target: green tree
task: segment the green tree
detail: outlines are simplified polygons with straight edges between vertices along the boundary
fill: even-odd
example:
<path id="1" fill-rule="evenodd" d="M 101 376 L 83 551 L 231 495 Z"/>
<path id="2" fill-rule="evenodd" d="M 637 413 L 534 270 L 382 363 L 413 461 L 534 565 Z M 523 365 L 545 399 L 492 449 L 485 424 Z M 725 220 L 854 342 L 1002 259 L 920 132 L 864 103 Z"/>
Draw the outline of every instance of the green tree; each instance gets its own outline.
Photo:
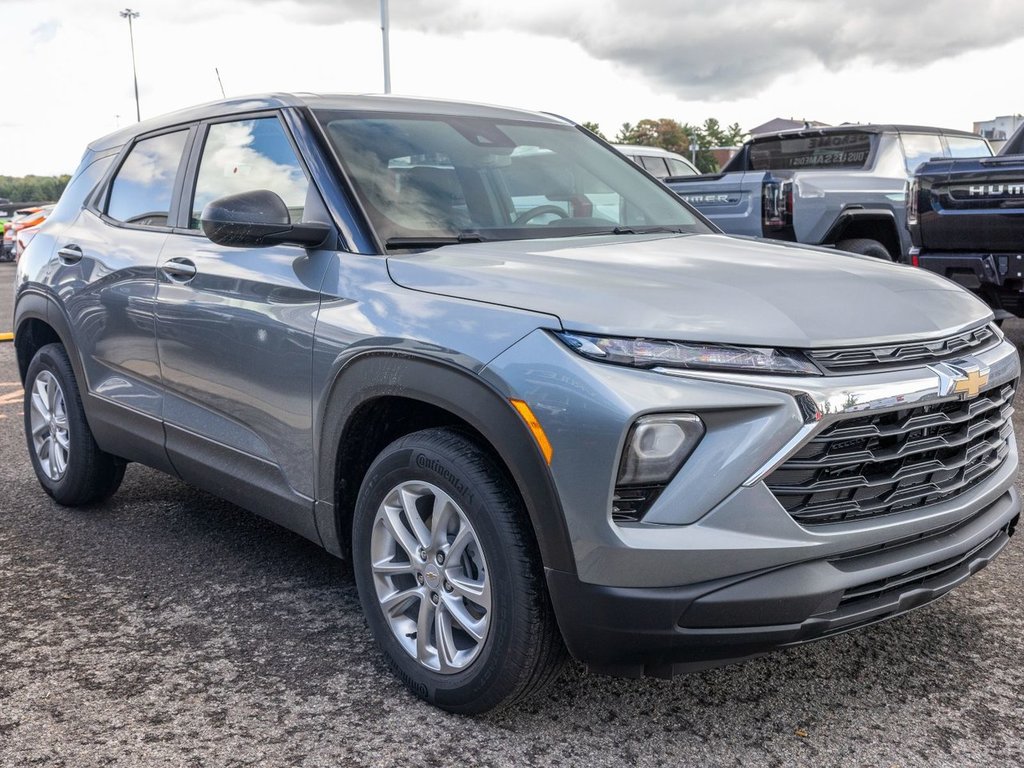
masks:
<path id="1" fill-rule="evenodd" d="M 22 177 L 0 176 L 0 197 L 16 203 L 21 202 L 52 202 L 58 199 L 70 180 L 70 176 L 66 175 L 54 176 L 42 176 L 31 175 Z"/>
<path id="2" fill-rule="evenodd" d="M 682 127 L 689 139 L 690 144 L 697 148 L 695 163 L 700 171 L 704 173 L 716 173 L 719 169 L 719 165 L 711 151 L 711 147 L 733 147 L 742 144 L 746 135 L 737 122 L 724 128 L 716 118 L 707 118 L 701 126 L 686 124 Z"/>
<path id="3" fill-rule="evenodd" d="M 624 123 L 616 137 L 616 143 L 660 147 L 669 151 L 685 155 L 689 147 L 689 138 L 684 126 L 677 121 L 669 118 L 659 119 L 642 119 L 634 126 L 629 123 Z"/>
<path id="4" fill-rule="evenodd" d="M 583 128 L 589 131 L 607 142 L 607 138 L 602 132 L 598 123 L 589 121 L 586 121 L 581 124 Z"/>

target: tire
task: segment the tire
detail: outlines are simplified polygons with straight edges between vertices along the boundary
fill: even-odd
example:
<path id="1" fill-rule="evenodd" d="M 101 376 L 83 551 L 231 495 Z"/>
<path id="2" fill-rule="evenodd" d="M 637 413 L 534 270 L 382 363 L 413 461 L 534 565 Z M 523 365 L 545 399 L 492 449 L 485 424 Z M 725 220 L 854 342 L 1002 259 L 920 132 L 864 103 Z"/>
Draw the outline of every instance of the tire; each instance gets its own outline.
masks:
<path id="1" fill-rule="evenodd" d="M 547 593 L 540 558 L 523 504 L 500 466 L 468 436 L 453 429 L 437 428 L 409 434 L 386 447 L 371 465 L 362 483 L 353 518 L 353 567 L 362 606 L 370 629 L 391 670 L 419 697 L 449 712 L 478 714 L 517 702 L 541 690 L 561 673 L 566 656 Z M 417 527 L 409 512 L 420 519 Z"/>
<path id="2" fill-rule="evenodd" d="M 876 240 L 864 238 L 854 238 L 840 241 L 836 245 L 836 250 L 869 256 L 883 260 L 892 261 L 893 257 L 888 251 L 883 244 Z"/>
<path id="3" fill-rule="evenodd" d="M 59 504 L 67 506 L 83 506 L 101 501 L 112 495 L 120 486 L 126 467 L 126 461 L 99 450 L 88 425 L 71 363 L 62 345 L 54 343 L 42 347 L 33 358 L 27 370 L 24 395 L 24 420 L 26 440 L 34 470 L 43 489 Z"/>

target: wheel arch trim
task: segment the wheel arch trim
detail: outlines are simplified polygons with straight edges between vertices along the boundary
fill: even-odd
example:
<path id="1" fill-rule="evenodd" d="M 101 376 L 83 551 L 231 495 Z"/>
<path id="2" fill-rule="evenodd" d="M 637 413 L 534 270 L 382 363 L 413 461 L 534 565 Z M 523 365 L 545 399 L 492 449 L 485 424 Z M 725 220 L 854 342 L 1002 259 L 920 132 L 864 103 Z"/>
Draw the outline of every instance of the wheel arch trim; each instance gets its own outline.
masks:
<path id="1" fill-rule="evenodd" d="M 570 539 L 551 472 L 528 427 L 503 393 L 471 371 L 437 359 L 415 353 L 373 350 L 360 353 L 344 362 L 328 388 L 317 419 L 316 516 L 321 538 L 329 551 L 342 556 L 341 511 L 335 508 L 338 473 L 338 453 L 354 415 L 362 406 L 382 397 L 399 397 L 417 401 L 446 411 L 475 429 L 488 443 L 508 470 L 526 506 L 544 566 L 572 572 L 576 570 Z"/>

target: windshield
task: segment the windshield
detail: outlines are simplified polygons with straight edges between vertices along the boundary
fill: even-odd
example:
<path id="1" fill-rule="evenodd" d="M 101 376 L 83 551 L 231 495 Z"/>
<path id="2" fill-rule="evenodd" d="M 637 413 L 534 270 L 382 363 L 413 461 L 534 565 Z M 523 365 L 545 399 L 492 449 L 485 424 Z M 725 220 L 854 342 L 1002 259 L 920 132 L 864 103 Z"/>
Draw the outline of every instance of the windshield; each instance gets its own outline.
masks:
<path id="1" fill-rule="evenodd" d="M 660 230 L 700 233 L 712 231 L 674 194 L 642 174 L 628 160 L 568 125 L 474 117 L 374 114 L 320 111 L 318 116 L 379 236 L 392 247 L 424 247 L 429 238 L 502 240 L 614 232 L 624 234 Z"/>

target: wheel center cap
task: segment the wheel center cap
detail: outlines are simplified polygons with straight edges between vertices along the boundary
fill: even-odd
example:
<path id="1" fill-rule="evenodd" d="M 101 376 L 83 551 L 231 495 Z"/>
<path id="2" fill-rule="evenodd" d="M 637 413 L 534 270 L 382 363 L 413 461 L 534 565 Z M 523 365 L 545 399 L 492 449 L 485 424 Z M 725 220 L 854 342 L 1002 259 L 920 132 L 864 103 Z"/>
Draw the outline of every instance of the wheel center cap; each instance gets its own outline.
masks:
<path id="1" fill-rule="evenodd" d="M 425 569 L 424 576 L 426 583 L 432 588 L 436 588 L 440 582 L 440 574 L 435 567 L 431 566 Z"/>

